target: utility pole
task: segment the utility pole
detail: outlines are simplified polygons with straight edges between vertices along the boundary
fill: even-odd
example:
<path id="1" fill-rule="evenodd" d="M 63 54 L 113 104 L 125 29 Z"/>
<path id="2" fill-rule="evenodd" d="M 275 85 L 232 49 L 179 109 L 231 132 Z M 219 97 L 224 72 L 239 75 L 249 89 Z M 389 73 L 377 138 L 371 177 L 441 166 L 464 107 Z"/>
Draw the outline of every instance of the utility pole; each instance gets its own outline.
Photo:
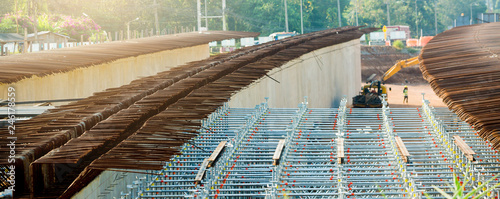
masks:
<path id="1" fill-rule="evenodd" d="M 37 5 L 35 0 L 28 0 L 27 3 L 28 16 L 33 18 L 34 20 L 33 24 L 34 32 L 34 37 L 35 41 L 38 41 L 37 19 L 36 6 Z M 27 37 L 25 38 L 24 49 L 26 53 L 28 49 L 27 48 L 31 45 L 27 45 L 30 43 L 27 41 Z M 27 34 L 26 30 L 25 29 L 25 34 Z"/>
<path id="2" fill-rule="evenodd" d="M 32 5 L 34 10 L 33 14 L 35 15 L 33 16 L 34 22 L 34 35 L 35 43 L 39 44 L 38 43 L 38 31 L 37 27 L 38 23 L 37 17 L 39 16 L 37 16 L 38 6 L 37 1 L 32 1 L 33 5 Z M 40 49 L 40 45 L 38 45 L 38 52 Z M 30 49 L 33 50 L 33 47 Z"/>
<path id="3" fill-rule="evenodd" d="M 288 24 L 288 20 L 287 7 L 287 0 L 284 0 L 285 14 L 285 24 L 286 28 L 285 32 L 289 32 Z"/>
<path id="4" fill-rule="evenodd" d="M 23 49 L 23 53 L 26 53 L 27 51 L 27 46 L 28 40 L 27 35 L 28 33 L 27 28 L 24 28 L 24 38 Z"/>
<path id="5" fill-rule="evenodd" d="M 223 31 L 226 31 L 226 19 L 225 14 L 226 4 L 226 0 L 222 0 L 222 13 L 223 27 Z"/>
<path id="6" fill-rule="evenodd" d="M 19 18 L 15 17 L 16 27 L 16 33 L 20 34 L 19 33 L 19 26 L 18 19 Z M 18 2 L 19 1 L 15 0 L 15 11 L 17 14 L 18 10 Z"/>
<path id="7" fill-rule="evenodd" d="M 200 0 L 197 0 L 197 23 L 198 31 L 201 32 L 201 5 Z"/>
<path id="8" fill-rule="evenodd" d="M 201 6 L 201 1 L 199 0 L 197 0 L 197 19 L 198 31 L 207 30 L 208 30 L 208 18 L 221 18 L 223 25 L 222 23 L 223 28 L 221 28 L 225 31 L 227 29 L 225 13 L 226 5 L 226 1 L 224 0 L 222 0 L 222 15 L 220 16 L 208 16 L 207 4 L 207 0 L 204 0 L 205 13 L 202 17 Z M 201 24 L 201 20 L 204 19 L 205 19 L 205 27 L 202 27 Z"/>
<path id="9" fill-rule="evenodd" d="M 355 8 L 356 20 L 356 26 L 359 26 L 358 19 L 358 0 L 356 0 Z"/>
<path id="10" fill-rule="evenodd" d="M 126 23 L 127 29 L 127 38 L 129 41 L 131 37 L 129 36 L 131 36 L 130 33 L 130 23 L 134 21 L 139 20 L 139 17 L 137 17 L 137 18 Z M 152 32 L 151 34 L 153 34 Z"/>
<path id="11" fill-rule="evenodd" d="M 338 14 L 339 27 L 342 27 L 341 21 L 341 17 L 340 4 L 339 0 L 337 0 Z"/>
<path id="12" fill-rule="evenodd" d="M 300 7 L 301 21 L 301 34 L 303 34 L 303 2 L 304 1 L 300 0 Z"/>
<path id="13" fill-rule="evenodd" d="M 473 3 L 471 3 L 470 6 L 470 25 L 472 25 L 472 20 L 473 22 L 472 17 L 472 7 Z"/>
<path id="14" fill-rule="evenodd" d="M 470 25 L 472 25 L 473 19 L 472 6 L 474 5 L 475 6 L 479 4 L 476 3 L 471 3 L 470 6 L 470 13 L 471 11 L 470 20 Z"/>
<path id="15" fill-rule="evenodd" d="M 208 1 L 204 0 L 205 14 L 204 12 L 205 20 L 205 26 L 207 29 L 208 31 L 208 20 L 207 15 L 208 17 L 207 8 L 207 2 Z"/>
<path id="16" fill-rule="evenodd" d="M 417 4 L 417 0 L 415 0 L 415 18 L 416 22 L 415 20 L 416 26 L 416 30 L 417 38 L 418 40 L 418 29 L 419 31 L 418 26 L 418 15 Z"/>
<path id="17" fill-rule="evenodd" d="M 160 34 L 159 25 L 158 16 L 158 12 L 157 8 L 158 6 L 156 0 L 154 0 L 154 11 L 155 21 L 156 35 L 159 35 Z"/>
<path id="18" fill-rule="evenodd" d="M 387 18 L 388 22 L 387 26 L 388 26 L 392 25 L 390 23 L 390 17 L 389 4 L 389 0 L 387 0 L 386 4 L 387 8 Z"/>
<path id="19" fill-rule="evenodd" d="M 437 22 L 437 1 L 435 0 L 434 10 L 435 12 L 434 11 L 435 21 L 435 35 L 439 34 L 438 33 Z"/>

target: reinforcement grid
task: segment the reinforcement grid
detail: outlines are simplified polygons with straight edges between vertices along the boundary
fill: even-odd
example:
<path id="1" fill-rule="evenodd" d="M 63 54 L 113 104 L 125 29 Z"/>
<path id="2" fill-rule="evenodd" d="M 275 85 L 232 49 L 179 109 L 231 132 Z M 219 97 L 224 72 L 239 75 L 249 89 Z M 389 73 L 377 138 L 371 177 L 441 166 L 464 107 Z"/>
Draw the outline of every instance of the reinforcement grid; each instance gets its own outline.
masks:
<path id="1" fill-rule="evenodd" d="M 466 182 L 466 193 L 482 184 L 500 172 L 498 152 L 478 136 L 477 132 L 447 109 L 430 107 L 425 101 L 420 108 L 345 108 L 345 99 L 339 108 L 307 108 L 306 103 L 300 104 L 298 108 L 288 109 L 269 108 L 265 102 L 254 108 L 230 108 L 226 106 L 220 108 L 206 119 L 199 130 L 200 134 L 190 143 L 184 144 L 180 154 L 170 161 L 166 162 L 162 170 L 154 171 L 155 175 L 132 182 L 128 193 L 122 193 L 121 198 L 181 198 L 185 197 L 204 198 L 382 198 L 425 198 L 424 192 L 435 198 L 446 198 L 432 187 L 439 187 L 449 194 L 453 195 L 449 184 L 454 184 L 455 175 L 460 183 Z M 453 141 L 456 134 L 476 153 L 473 161 L 469 160 Z M 224 149 L 212 167 L 206 168 L 203 162 L 210 157 L 221 141 L 228 141 Z M 284 146 L 278 164 L 273 165 L 273 156 L 280 140 L 284 140 Z M 401 140 L 409 154 L 407 162 L 403 157 L 396 139 Z M 499 188 L 485 194 L 488 199 L 498 197 Z M 480 188 L 479 194 L 500 181 L 496 178 L 484 188 Z M 199 168 L 206 173 L 201 181 L 194 179 L 201 172 Z"/>

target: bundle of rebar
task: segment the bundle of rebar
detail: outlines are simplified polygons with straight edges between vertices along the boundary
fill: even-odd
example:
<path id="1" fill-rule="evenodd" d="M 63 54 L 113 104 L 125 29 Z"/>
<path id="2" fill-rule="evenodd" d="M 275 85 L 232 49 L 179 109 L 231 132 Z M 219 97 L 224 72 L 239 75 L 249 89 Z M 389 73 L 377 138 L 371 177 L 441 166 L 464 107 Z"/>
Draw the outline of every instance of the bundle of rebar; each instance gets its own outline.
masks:
<path id="1" fill-rule="evenodd" d="M 35 75 L 41 77 L 50 74 L 64 72 L 80 68 L 109 62 L 124 58 L 131 57 L 163 51 L 195 46 L 205 44 L 212 41 L 217 41 L 234 38 L 255 37 L 260 33 L 249 32 L 229 31 L 210 31 L 201 33 L 196 32 L 171 35 L 158 36 L 122 41 L 118 41 L 98 44 L 79 46 L 69 48 L 55 49 L 48 51 L 43 51 L 10 56 L 4 56 L 0 57 L 0 67 L 3 71 L 0 74 L 0 84 L 5 83 L 12 83 Z"/>
<path id="2" fill-rule="evenodd" d="M 500 23 L 487 23 L 470 26 L 457 27 L 439 34 L 426 45 L 419 58 L 421 63 L 420 68 L 424 77 L 430 84 L 438 96 L 442 98 L 449 108 L 457 114 L 461 119 L 465 121 L 477 130 L 480 136 L 490 142 L 492 148 L 500 149 L 500 99 L 500 60 L 498 56 L 500 52 L 500 36 L 498 33 L 500 30 Z"/>

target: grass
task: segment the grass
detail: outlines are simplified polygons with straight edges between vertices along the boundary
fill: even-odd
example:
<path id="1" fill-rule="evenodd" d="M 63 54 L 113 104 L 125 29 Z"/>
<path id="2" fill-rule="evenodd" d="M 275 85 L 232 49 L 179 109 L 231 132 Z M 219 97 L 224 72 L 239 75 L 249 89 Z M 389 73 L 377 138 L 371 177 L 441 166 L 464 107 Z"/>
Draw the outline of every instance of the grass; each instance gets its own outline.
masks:
<path id="1" fill-rule="evenodd" d="M 454 177 L 454 181 L 453 185 L 447 184 L 453 190 L 453 196 L 447 193 L 439 187 L 433 185 L 432 187 L 437 190 L 440 194 L 448 199 L 459 199 L 480 198 L 491 192 L 494 189 L 500 186 L 500 182 L 482 192 L 479 192 L 488 185 L 492 181 L 496 178 L 500 176 L 499 174 L 491 178 L 476 188 L 470 190 L 466 190 L 467 185 L 474 182 L 470 182 L 470 177 L 466 178 L 465 182 L 461 183 L 459 178 L 454 171 L 453 173 Z M 468 164 L 466 168 L 466 172 L 465 176 L 469 176 L 469 172 L 470 164 Z M 381 189 L 379 189 L 380 193 L 384 198 L 388 198 Z M 429 199 L 433 198 L 427 193 L 422 193 Z"/>
<path id="2" fill-rule="evenodd" d="M 433 188 L 437 190 L 440 194 L 448 199 L 457 199 L 476 198 L 480 198 L 484 196 L 490 192 L 494 189 L 500 186 L 500 183 L 498 183 L 493 186 L 482 192 L 479 192 L 484 188 L 492 181 L 499 176 L 500 176 L 500 174 L 497 175 L 491 178 L 476 188 L 475 188 L 471 190 L 466 190 L 466 188 L 469 183 L 474 183 L 470 181 L 471 177 L 466 177 L 464 183 L 461 183 L 458 176 L 453 172 L 454 177 L 454 181 L 453 185 L 448 185 L 453 191 L 453 195 L 451 195 L 447 193 L 443 190 L 433 185 Z M 470 164 L 468 164 L 466 168 L 466 172 L 465 176 L 469 176 L 469 172 Z M 426 193 L 423 194 L 428 198 L 432 198 Z"/>

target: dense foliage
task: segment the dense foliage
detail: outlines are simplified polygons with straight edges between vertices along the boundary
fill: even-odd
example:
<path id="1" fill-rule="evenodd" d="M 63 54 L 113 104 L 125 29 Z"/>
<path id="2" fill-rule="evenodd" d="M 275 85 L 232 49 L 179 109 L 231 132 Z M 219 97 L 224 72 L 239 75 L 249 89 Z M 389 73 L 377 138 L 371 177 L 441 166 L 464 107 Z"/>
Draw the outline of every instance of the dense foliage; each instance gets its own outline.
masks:
<path id="1" fill-rule="evenodd" d="M 36 23 L 38 31 L 49 31 L 66 35 L 75 38 L 79 39 L 81 35 L 86 39 L 92 36 L 93 34 L 101 32 L 101 27 L 94 22 L 93 20 L 86 17 L 82 17 L 74 18 L 70 16 L 60 15 L 51 15 L 44 14 L 38 15 Z M 15 14 L 5 14 L 3 18 L 0 18 L 0 32 L 7 32 L 11 33 L 16 32 L 23 32 L 26 27 L 30 33 L 34 31 L 34 27 L 35 21 L 32 17 L 29 17 L 19 12 Z"/>
<path id="2" fill-rule="evenodd" d="M 8 15 L 1 20 L 0 27 L 1 32 L 11 32 L 19 27 L 11 22 L 14 17 L 18 17 L 19 26 L 29 25 L 32 21 L 36 9 L 38 26 L 42 29 L 53 30 L 78 38 L 77 34 L 90 34 L 101 29 L 92 22 L 102 25 L 102 30 L 113 32 L 122 30 L 126 30 L 126 23 L 139 17 L 141 19 L 131 22 L 131 29 L 136 30 L 151 29 L 155 27 L 154 13 L 156 8 L 158 14 L 160 30 L 179 30 L 183 27 L 188 27 L 192 30 L 197 25 L 196 18 L 196 0 L 73 0 L 69 1 L 61 0 L 0 0 L 0 16 Z M 461 15 L 470 16 L 471 10 L 474 16 L 488 10 L 484 0 L 338 0 L 340 5 L 342 25 L 356 25 L 356 15 L 358 24 L 373 27 L 380 27 L 388 24 L 387 15 L 389 9 L 391 25 L 409 25 L 413 36 L 416 30 L 422 31 L 424 35 L 435 35 L 435 21 L 439 33 L 451 27 L 455 18 Z M 226 16 L 228 30 L 249 31 L 262 32 L 264 36 L 274 32 L 284 31 L 285 27 L 284 0 L 227 0 Z M 302 0 L 303 10 L 304 29 L 305 33 L 339 26 L 337 4 L 337 0 Z M 287 0 L 289 25 L 290 31 L 300 32 L 300 6 L 301 0 Z M 222 15 L 221 0 L 206 0 L 207 16 L 213 16 Z M 211 30 L 222 30 L 222 23 L 220 18 L 210 18 L 207 26 Z M 500 0 L 488 0 L 490 11 L 500 11 Z M 201 0 L 202 6 L 201 13 L 205 13 L 205 0 Z M 59 20 L 51 19 L 59 15 Z M 85 12 L 89 17 L 83 17 Z M 204 19 L 201 24 L 205 26 Z M 473 17 L 475 24 L 477 20 Z"/>

